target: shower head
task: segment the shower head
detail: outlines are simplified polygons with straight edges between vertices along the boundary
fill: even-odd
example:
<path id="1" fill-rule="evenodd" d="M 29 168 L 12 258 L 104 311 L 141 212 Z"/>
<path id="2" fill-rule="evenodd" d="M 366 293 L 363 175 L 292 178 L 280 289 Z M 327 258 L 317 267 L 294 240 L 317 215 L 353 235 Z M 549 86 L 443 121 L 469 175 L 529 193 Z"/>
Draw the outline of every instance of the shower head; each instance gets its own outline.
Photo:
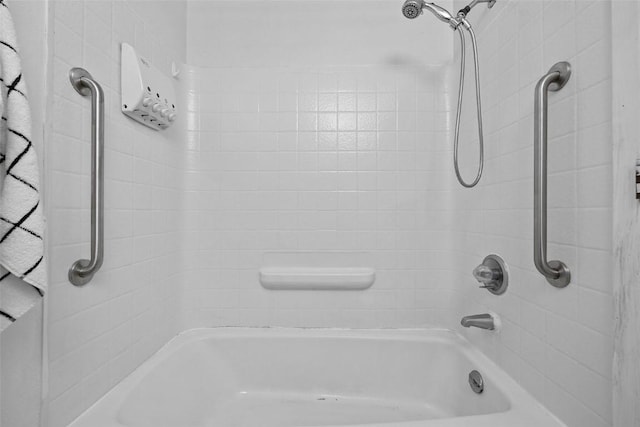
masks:
<path id="1" fill-rule="evenodd" d="M 449 24 L 453 27 L 456 28 L 459 24 L 453 16 L 445 9 L 433 3 L 428 3 L 423 0 L 406 0 L 403 5 L 402 10 L 403 14 L 406 18 L 413 19 L 417 18 L 418 16 L 422 14 L 423 9 L 427 9 L 435 15 L 440 20 Z"/>
<path id="2" fill-rule="evenodd" d="M 402 12 L 405 17 L 409 19 L 414 19 L 422 14 L 422 8 L 425 3 L 421 0 L 406 0 L 403 5 Z"/>

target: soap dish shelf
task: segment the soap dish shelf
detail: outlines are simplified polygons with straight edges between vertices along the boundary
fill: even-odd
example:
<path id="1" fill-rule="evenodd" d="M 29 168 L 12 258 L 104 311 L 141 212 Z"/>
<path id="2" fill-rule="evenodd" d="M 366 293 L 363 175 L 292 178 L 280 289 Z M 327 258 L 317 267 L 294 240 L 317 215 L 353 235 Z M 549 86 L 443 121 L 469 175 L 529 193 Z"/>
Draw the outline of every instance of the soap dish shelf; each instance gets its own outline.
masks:
<path id="1" fill-rule="evenodd" d="M 371 287 L 375 280 L 375 270 L 370 268 L 314 268 L 292 267 L 269 267 L 260 269 L 259 276 L 260 282 L 264 288 L 272 290 L 363 290 Z"/>

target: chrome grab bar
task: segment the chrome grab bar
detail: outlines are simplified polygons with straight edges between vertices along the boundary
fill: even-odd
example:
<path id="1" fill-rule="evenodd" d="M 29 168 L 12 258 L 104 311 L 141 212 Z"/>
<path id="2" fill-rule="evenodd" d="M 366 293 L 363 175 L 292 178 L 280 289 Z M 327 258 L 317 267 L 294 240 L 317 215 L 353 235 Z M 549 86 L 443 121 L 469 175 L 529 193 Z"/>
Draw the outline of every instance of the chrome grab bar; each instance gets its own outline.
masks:
<path id="1" fill-rule="evenodd" d="M 558 62 L 538 81 L 535 90 L 534 135 L 534 263 L 538 271 L 545 276 L 548 282 L 555 287 L 562 288 L 570 284 L 571 276 L 569 268 L 562 262 L 557 260 L 547 261 L 547 159 L 548 91 L 558 91 L 567 83 L 571 74 L 571 65 L 567 62 Z"/>
<path id="2" fill-rule="evenodd" d="M 91 164 L 92 168 L 91 185 L 91 260 L 81 259 L 73 263 L 68 273 L 69 280 L 73 285 L 82 286 L 89 282 L 100 268 L 103 262 L 104 244 L 104 163 L 103 159 L 104 149 L 104 93 L 101 87 L 86 70 L 79 68 L 72 68 L 69 74 L 70 82 L 77 92 L 83 96 L 91 96 Z"/>

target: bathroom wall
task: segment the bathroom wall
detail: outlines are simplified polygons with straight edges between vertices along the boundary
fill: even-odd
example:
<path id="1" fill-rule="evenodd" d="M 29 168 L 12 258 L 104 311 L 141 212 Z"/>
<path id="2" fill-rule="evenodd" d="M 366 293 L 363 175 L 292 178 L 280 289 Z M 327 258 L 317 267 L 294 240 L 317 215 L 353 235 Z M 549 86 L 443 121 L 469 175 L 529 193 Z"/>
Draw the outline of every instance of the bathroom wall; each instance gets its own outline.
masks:
<path id="1" fill-rule="evenodd" d="M 614 117 L 613 135 L 614 147 L 613 163 L 614 167 L 613 207 L 614 229 L 614 264 L 615 334 L 613 381 L 613 400 L 614 426 L 621 427 L 640 424 L 640 409 L 637 404 L 640 399 L 640 366 L 637 362 L 640 357 L 640 288 L 638 278 L 640 274 L 640 247 L 640 229 L 638 219 L 638 201 L 635 197 L 636 188 L 635 179 L 636 163 L 640 153 L 640 128 L 637 120 L 640 115 L 640 102 L 637 96 L 640 91 L 640 83 L 637 78 L 640 71 L 640 53 L 638 49 L 640 38 L 640 7 L 636 1 L 619 1 L 612 4 L 613 111 Z"/>
<path id="2" fill-rule="evenodd" d="M 612 375 L 611 364 L 613 348 L 612 241 L 611 4 L 605 1 L 498 1 L 492 10 L 481 4 L 468 17 L 478 34 L 481 63 L 486 150 L 485 174 L 479 186 L 471 191 L 455 186 L 454 202 L 456 263 L 459 268 L 455 280 L 458 318 L 466 314 L 494 311 L 500 315 L 504 328 L 497 334 L 479 330 L 461 330 L 464 334 L 488 354 L 546 406 L 571 427 L 612 426 Z M 572 63 L 573 73 L 566 87 L 549 95 L 549 259 L 560 259 L 568 265 L 572 274 L 571 284 L 563 289 L 553 288 L 535 269 L 533 263 L 533 95 L 536 82 L 556 62 L 563 60 Z M 489 252 L 502 255 L 510 267 L 510 287 L 506 294 L 498 297 L 478 288 L 470 272 Z M 477 141 L 473 105 L 467 102 L 462 149 L 464 176 L 471 177 L 477 160 Z M 467 98 L 472 101 L 472 81 L 468 80 Z M 457 80 L 457 70 L 453 70 L 452 81 Z M 455 2 L 456 10 L 463 6 L 463 2 Z"/>
<path id="3" fill-rule="evenodd" d="M 257 1 L 245 2 L 188 2 L 187 62 L 191 64 L 186 175 L 186 287 L 183 310 L 185 327 L 230 325 L 348 327 L 397 327 L 435 324 L 449 305 L 450 241 L 448 237 L 451 181 L 444 172 L 448 167 L 447 116 L 449 89 L 446 71 L 451 58 L 451 33 L 446 27 L 405 20 L 395 2 Z M 258 274 L 265 252 L 315 252 L 320 259 L 328 259 L 327 252 L 345 251 L 344 260 L 358 252 L 367 252 L 378 275 L 374 286 L 366 291 L 267 291 L 259 285 Z M 432 43 L 406 43 L 432 39 Z"/>
<path id="4" fill-rule="evenodd" d="M 176 314 L 179 300 L 181 206 L 183 134 L 182 123 L 165 132 L 157 132 L 131 121 L 120 112 L 120 42 L 128 42 L 169 76 L 171 60 L 181 63 L 185 60 L 185 2 L 105 1 L 69 1 L 55 0 L 50 24 L 53 28 L 50 125 L 46 156 L 51 283 L 49 295 L 49 427 L 65 426 L 147 358 L 177 332 Z M 68 82 L 68 70 L 75 66 L 86 68 L 105 89 L 105 237 L 105 260 L 101 271 L 85 287 L 75 287 L 67 281 L 67 272 L 73 261 L 89 255 L 90 101 L 75 92 Z"/>

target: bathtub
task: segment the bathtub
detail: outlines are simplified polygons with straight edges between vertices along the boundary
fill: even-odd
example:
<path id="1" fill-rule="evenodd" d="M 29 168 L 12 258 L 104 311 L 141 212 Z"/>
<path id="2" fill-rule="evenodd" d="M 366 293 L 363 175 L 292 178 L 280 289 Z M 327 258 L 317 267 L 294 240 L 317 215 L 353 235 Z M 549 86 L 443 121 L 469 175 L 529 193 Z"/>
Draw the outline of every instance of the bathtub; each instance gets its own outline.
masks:
<path id="1" fill-rule="evenodd" d="M 447 330 L 369 330 L 215 328 L 192 330 L 180 334 L 72 423 L 71 427 L 238 427 L 364 426 L 371 427 L 556 427 L 564 426 L 513 380 L 459 335 Z M 469 385 L 468 376 L 471 370 L 478 370 L 484 379 L 484 391 L 477 395 Z"/>

